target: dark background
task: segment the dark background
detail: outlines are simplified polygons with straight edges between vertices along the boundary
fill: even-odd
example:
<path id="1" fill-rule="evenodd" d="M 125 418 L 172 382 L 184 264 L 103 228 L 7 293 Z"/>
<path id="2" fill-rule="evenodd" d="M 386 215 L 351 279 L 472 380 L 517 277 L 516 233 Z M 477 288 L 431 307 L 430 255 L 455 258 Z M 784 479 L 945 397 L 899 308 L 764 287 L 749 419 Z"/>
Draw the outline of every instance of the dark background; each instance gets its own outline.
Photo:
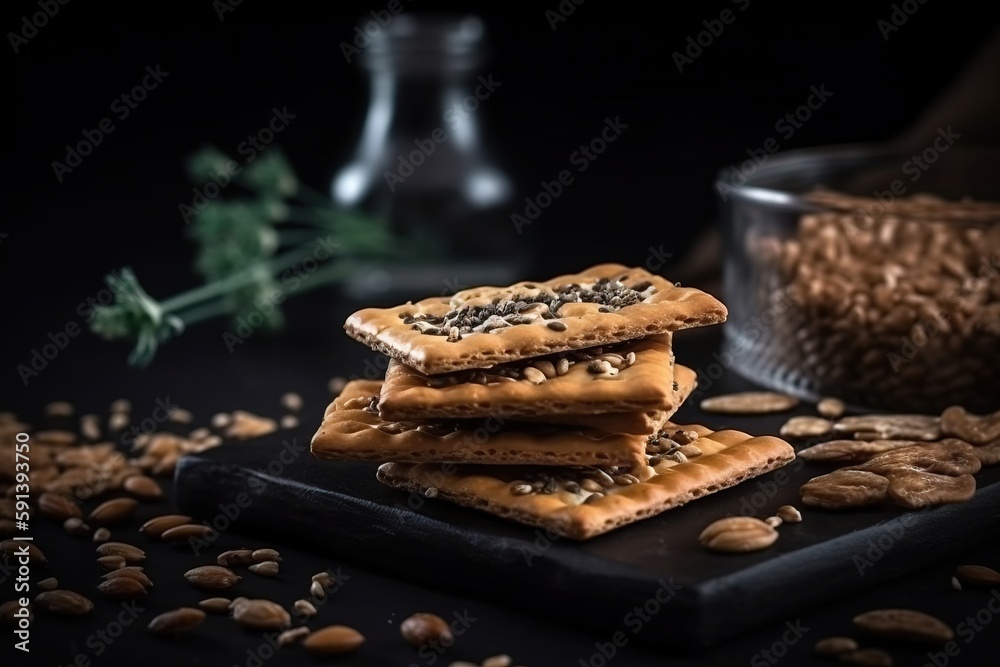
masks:
<path id="1" fill-rule="evenodd" d="M 193 411 L 200 426 L 216 411 L 243 408 L 278 417 L 278 396 L 291 389 L 305 395 L 310 417 L 320 416 L 328 377 L 362 375 L 374 356 L 341 333 L 342 320 L 360 305 L 331 288 L 295 298 L 287 306 L 288 331 L 281 337 L 254 336 L 230 354 L 221 339 L 224 321 L 201 323 L 164 348 L 148 370 L 127 368 L 128 344 L 103 342 L 84 332 L 26 386 L 15 368 L 69 323 L 84 325 L 76 306 L 101 290 L 104 273 L 130 263 L 147 291 L 159 300 L 200 283 L 191 267 L 194 251 L 176 207 L 192 198 L 183 160 L 209 142 L 229 152 L 268 121 L 272 108 L 286 106 L 298 117 L 277 140 L 304 182 L 322 190 L 353 151 L 366 107 L 365 78 L 355 65 L 346 64 L 337 45 L 384 3 L 337 3 L 335 9 L 297 2 L 268 3 L 245 0 L 220 22 L 211 2 L 117 5 L 70 2 L 16 54 L 5 53 L 10 131 L 3 180 L 7 211 L 0 226 L 0 277 L 3 287 L 2 409 L 11 408 L 36 424 L 45 401 L 74 400 L 79 411 L 105 414 L 111 399 L 130 397 L 140 418 L 151 413 L 156 398 L 166 397 Z M 891 14 L 891 3 L 780 6 L 755 1 L 681 74 L 670 57 L 730 3 L 703 3 L 685 7 L 588 0 L 552 32 L 543 12 L 557 3 L 514 5 L 480 3 L 492 44 L 491 70 L 504 86 L 478 111 L 494 154 L 523 194 L 532 194 L 567 164 L 570 153 L 598 132 L 604 116 L 619 116 L 631 127 L 519 241 L 537 256 L 535 278 L 604 261 L 643 264 L 652 245 L 674 254 L 662 273 L 669 275 L 699 233 L 713 226 L 717 211 L 712 182 L 716 173 L 775 135 L 774 122 L 805 101 L 813 84 L 835 94 L 791 139 L 779 139 L 782 149 L 891 139 L 912 123 L 945 90 L 998 24 L 1000 7 L 931 0 L 885 41 L 875 23 Z M 557 664 L 567 655 L 586 655 L 595 638 L 478 603 L 490 626 L 466 658 L 523 648 L 525 662 Z M 333 622 L 381 623 L 387 608 L 459 608 L 467 602 L 361 572 Z M 113 99 L 142 80 L 144 67 L 158 64 L 171 75 L 60 184 L 50 165 L 108 114 Z M 814 617 L 815 633 L 850 631 L 845 619 L 888 598 L 918 604 L 950 593 L 942 583 L 951 564 L 942 564 L 931 577 L 878 590 Z M 220 640 L 231 652 L 201 635 L 192 647 L 211 664 L 230 664 L 254 639 Z M 742 664 L 784 632 L 780 622 L 724 652 L 723 664 Z M 3 28 L 15 31 L 36 3 L 9 2 Z M 289 552 L 294 567 L 311 568 L 323 563 L 305 549 Z M 79 589 L 92 585 L 93 568 L 71 570 L 65 578 Z M 464 9 L 464 3 L 412 2 L 406 11 Z M 77 627 L 59 620 L 42 631 L 52 641 Z M 49 657 L 68 662 L 70 648 L 58 642 Z M 986 600 L 951 605 L 954 619 Z M 400 662 L 412 657 L 403 646 L 383 650 Z M 728 373 L 717 391 L 744 386 Z M 315 425 L 305 417 L 298 436 L 308 438 Z M 904 653 L 911 664 L 922 664 L 923 651 Z M 656 654 L 636 652 L 632 660 L 657 661 Z M 57 552 L 62 536 L 54 529 L 47 534 Z M 106 665 L 126 659 L 121 646 Z M 228 536 L 226 547 L 238 547 L 240 538 Z M 969 555 L 979 562 L 997 552 Z M 800 645 L 796 665 L 809 652 Z M 970 649 L 963 664 L 976 664 Z"/>

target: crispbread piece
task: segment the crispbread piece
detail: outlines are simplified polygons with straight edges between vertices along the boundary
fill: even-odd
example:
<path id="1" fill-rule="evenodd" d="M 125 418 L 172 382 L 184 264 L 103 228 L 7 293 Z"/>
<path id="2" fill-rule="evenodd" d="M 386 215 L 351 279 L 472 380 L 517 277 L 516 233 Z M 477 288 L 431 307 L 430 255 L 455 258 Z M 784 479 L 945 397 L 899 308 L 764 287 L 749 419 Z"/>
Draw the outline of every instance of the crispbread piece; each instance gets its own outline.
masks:
<path id="1" fill-rule="evenodd" d="M 532 421 L 571 425 L 579 427 L 590 428 L 609 433 L 653 434 L 663 427 L 689 396 L 697 386 L 696 372 L 685 366 L 678 364 L 674 366 L 674 384 L 677 388 L 674 392 L 673 408 L 665 410 L 642 411 L 615 413 L 551 415 L 519 418 L 525 421 Z"/>
<path id="2" fill-rule="evenodd" d="M 673 366 L 674 361 L 671 349 L 671 334 L 667 333 L 617 345 L 573 351 L 500 365 L 488 370 L 468 370 L 446 375 L 429 376 L 395 360 L 389 363 L 378 406 L 381 417 L 392 420 L 478 418 L 489 416 L 500 416 L 517 419 L 564 414 L 587 414 L 663 410 L 675 409 Z M 611 372 L 595 373 L 590 370 L 591 361 L 609 360 L 618 366 L 602 366 Z M 564 375 L 557 373 L 560 365 L 565 369 Z"/>
<path id="3" fill-rule="evenodd" d="M 377 479 L 396 488 L 424 493 L 433 488 L 436 496 L 578 540 L 588 539 L 734 485 L 782 466 L 794 459 L 794 451 L 788 443 L 771 436 L 754 437 L 735 430 L 713 432 L 702 426 L 671 426 L 665 428 L 697 432 L 700 437 L 692 443 L 702 451 L 701 455 L 680 463 L 666 458 L 643 471 L 638 482 L 623 477 L 620 470 L 528 467 L 524 466 L 453 466 L 447 468 L 433 464 L 386 463 L 378 468 Z M 593 493 L 588 488 L 602 488 L 603 496 L 588 500 Z M 526 484 L 532 485 L 532 491 L 521 495 Z"/>
<path id="4" fill-rule="evenodd" d="M 349 383 L 340 395 L 327 409 L 323 422 L 311 441 L 311 452 L 319 458 L 342 460 L 503 464 L 573 465 L 640 465 L 644 460 L 647 436 L 630 434 L 606 433 L 570 427 L 539 424 L 507 423 L 502 418 L 490 417 L 483 420 L 430 423 L 385 421 L 379 417 L 375 408 L 381 387 L 380 381 L 355 380 Z"/>
<path id="5" fill-rule="evenodd" d="M 723 322 L 728 314 L 725 305 L 699 289 L 678 287 L 663 278 L 642 269 L 615 264 L 601 264 L 577 274 L 564 275 L 542 282 L 520 282 L 507 287 L 484 287 L 462 290 L 450 297 L 435 297 L 390 308 L 367 308 L 350 315 L 344 326 L 348 334 L 366 345 L 428 375 L 478 368 L 565 351 L 616 343 L 641 337 Z"/>

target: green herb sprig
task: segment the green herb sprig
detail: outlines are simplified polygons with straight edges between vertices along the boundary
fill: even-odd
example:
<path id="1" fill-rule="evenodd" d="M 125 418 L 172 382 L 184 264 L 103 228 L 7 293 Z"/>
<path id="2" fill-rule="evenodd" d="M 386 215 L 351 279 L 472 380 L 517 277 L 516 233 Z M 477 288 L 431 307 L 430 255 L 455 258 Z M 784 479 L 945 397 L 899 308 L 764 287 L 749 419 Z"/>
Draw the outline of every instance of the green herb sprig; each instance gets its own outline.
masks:
<path id="1" fill-rule="evenodd" d="M 296 293 L 345 280 L 363 264 L 398 262 L 426 251 L 394 235 L 383 220 L 337 209 L 328 198 L 302 184 L 281 151 L 274 145 L 231 178 L 242 196 L 227 198 L 216 197 L 191 215 L 189 234 L 198 247 L 193 268 L 204 278 L 205 284 L 160 302 L 150 296 L 141 286 L 131 266 L 107 275 L 104 280 L 115 297 L 111 304 L 97 307 L 89 328 L 104 339 L 134 339 L 135 346 L 128 358 L 129 365 L 145 367 L 153 360 L 160 345 L 180 335 L 188 326 L 212 318 L 227 316 L 236 319 L 256 309 L 255 303 L 272 295 L 278 287 L 278 277 L 313 254 L 320 242 L 330 256 L 297 288 Z M 188 172 L 194 182 L 203 185 L 225 170 L 232 158 L 209 146 L 188 159 Z M 279 304 L 273 304 L 261 327 L 274 331 L 285 322 Z"/>

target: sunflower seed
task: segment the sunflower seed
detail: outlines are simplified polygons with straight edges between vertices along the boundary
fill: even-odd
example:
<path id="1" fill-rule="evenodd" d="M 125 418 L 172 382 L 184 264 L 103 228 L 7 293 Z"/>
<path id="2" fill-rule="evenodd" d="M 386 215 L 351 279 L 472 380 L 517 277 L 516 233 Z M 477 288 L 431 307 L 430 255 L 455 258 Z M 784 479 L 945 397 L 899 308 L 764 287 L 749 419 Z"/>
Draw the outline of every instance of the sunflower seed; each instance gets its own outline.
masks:
<path id="1" fill-rule="evenodd" d="M 125 430 L 130 425 L 130 418 L 128 413 L 122 412 L 113 412 L 109 418 L 108 425 L 109 429 L 116 432 Z"/>
<path id="2" fill-rule="evenodd" d="M 210 423 L 213 428 L 220 429 L 226 428 L 232 421 L 231 416 L 227 413 L 217 413 L 211 418 Z"/>
<path id="3" fill-rule="evenodd" d="M 198 603 L 199 608 L 207 612 L 216 613 L 228 613 L 231 603 L 231 602 L 228 598 L 220 597 L 215 597 L 202 600 Z"/>
<path id="4" fill-rule="evenodd" d="M 310 588 L 310 594 L 313 598 L 318 599 L 324 599 L 326 596 L 326 591 L 323 585 L 318 581 L 312 581 Z"/>
<path id="5" fill-rule="evenodd" d="M 525 380 L 535 385 L 539 385 L 545 382 L 547 378 L 543 372 L 538 369 L 531 366 L 528 366 L 522 370 L 522 374 Z"/>
<path id="6" fill-rule="evenodd" d="M 148 476 L 140 475 L 134 475 L 125 479 L 123 486 L 125 491 L 142 500 L 151 501 L 159 500 L 163 498 L 164 494 L 158 482 Z"/>
<path id="7" fill-rule="evenodd" d="M 29 561 L 33 563 L 46 563 L 47 559 L 39 547 L 32 543 L 13 539 L 7 539 L 0 543 L 0 552 L 13 556 L 20 553 L 22 549 L 27 549 Z"/>
<path id="8" fill-rule="evenodd" d="M 302 641 L 303 645 L 308 652 L 317 655 L 335 655 L 348 653 L 356 650 L 364 643 L 365 639 L 363 635 L 353 628 L 342 625 L 332 625 L 313 632 Z"/>
<path id="9" fill-rule="evenodd" d="M 130 413 L 132 409 L 131 402 L 127 399 L 117 399 L 111 403 L 109 411 L 113 413 Z"/>
<path id="10" fill-rule="evenodd" d="M 1000 573 L 993 569 L 985 566 L 977 565 L 961 565 L 956 568 L 955 576 L 959 581 L 970 584 L 980 586 L 995 586 L 1000 585 Z"/>
<path id="11" fill-rule="evenodd" d="M 529 484 L 520 483 L 514 484 L 511 488 L 511 493 L 514 495 L 528 495 L 533 491 L 533 487 Z"/>
<path id="12" fill-rule="evenodd" d="M 72 535 L 80 537 L 88 537 L 92 535 L 91 528 L 80 519 L 82 518 L 72 517 L 63 522 L 63 527 L 66 532 Z"/>
<path id="13" fill-rule="evenodd" d="M 765 519 L 765 523 L 766 523 L 773 528 L 777 528 L 782 525 L 783 521 L 779 516 L 772 516 Z"/>
<path id="14" fill-rule="evenodd" d="M 103 581 L 97 588 L 104 595 L 112 599 L 123 600 L 129 600 L 148 594 L 146 589 L 138 580 L 128 577 L 118 577 Z"/>
<path id="15" fill-rule="evenodd" d="M 124 521 L 131 517 L 138 503 L 135 499 L 122 497 L 107 501 L 94 508 L 87 519 L 90 523 L 98 525 L 113 525 Z"/>
<path id="16" fill-rule="evenodd" d="M 94 531 L 92 538 L 93 542 L 105 542 L 109 540 L 111 536 L 110 530 L 105 527 L 100 527 Z"/>
<path id="17" fill-rule="evenodd" d="M 116 570 L 126 566 L 126 561 L 122 556 L 116 555 L 109 555 L 107 556 L 102 556 L 97 559 L 97 563 L 106 570 Z"/>
<path id="18" fill-rule="evenodd" d="M 226 567 L 243 567 L 255 563 L 252 557 L 253 551 L 249 549 L 238 549 L 224 552 L 217 557 L 217 564 Z"/>
<path id="19" fill-rule="evenodd" d="M 814 647 L 815 651 L 820 654 L 826 656 L 835 656 L 850 651 L 858 650 L 858 645 L 856 641 L 848 637 L 836 636 L 832 636 L 823 638 L 817 641 Z"/>
<path id="20" fill-rule="evenodd" d="M 37 607 L 49 613 L 70 616 L 82 615 L 91 612 L 94 606 L 91 600 L 75 592 L 63 589 L 57 589 L 43 592 L 36 596 L 34 602 Z"/>
<path id="21" fill-rule="evenodd" d="M 172 542 L 181 542 L 186 541 L 192 538 L 206 538 L 212 535 L 214 531 L 210 526 L 203 524 L 185 524 L 165 529 L 160 536 L 160 540 Z"/>
<path id="22" fill-rule="evenodd" d="M 277 641 L 280 646 L 287 646 L 299 642 L 310 634 L 310 630 L 306 627 L 298 627 L 284 631 L 280 634 Z"/>
<path id="23" fill-rule="evenodd" d="M 779 507 L 776 513 L 785 523 L 797 523 L 802 521 L 802 515 L 794 506 L 788 505 L 784 505 Z"/>
<path id="24" fill-rule="evenodd" d="M 820 416 L 829 419 L 837 419 L 844 415 L 846 407 L 843 401 L 836 398 L 828 397 L 820 400 L 817 404 L 816 409 Z"/>
<path id="25" fill-rule="evenodd" d="M 105 573 L 101 578 L 107 580 L 118 578 L 127 578 L 135 580 L 143 586 L 148 589 L 153 587 L 153 583 L 144 573 L 141 568 L 134 566 L 125 566 L 125 567 Z"/>
<path id="26" fill-rule="evenodd" d="M 284 415 L 280 420 L 280 427 L 283 429 L 293 429 L 298 427 L 299 423 L 299 419 L 294 415 Z"/>
<path id="27" fill-rule="evenodd" d="M 954 638 L 954 631 L 940 619 L 920 611 L 909 609 L 879 609 L 859 614 L 853 618 L 854 625 L 865 632 L 888 639 L 935 644 L 942 644 Z"/>
<path id="28" fill-rule="evenodd" d="M 251 556 L 253 561 L 257 563 L 265 561 L 272 561 L 279 562 L 282 560 L 278 551 L 268 548 L 258 549 L 252 552 Z"/>
<path id="29" fill-rule="evenodd" d="M 555 369 L 558 376 L 564 375 L 569 372 L 570 363 L 568 359 L 564 358 L 561 358 L 556 361 L 555 365 Z"/>
<path id="30" fill-rule="evenodd" d="M 131 563 L 140 562 L 145 559 L 145 553 L 140 549 L 131 545 L 119 542 L 107 542 L 97 547 L 97 552 L 103 556 L 122 556 L 126 562 Z"/>
<path id="31" fill-rule="evenodd" d="M 58 581 L 55 577 L 51 577 L 40 580 L 36 585 L 38 588 L 44 591 L 50 591 L 58 588 Z"/>
<path id="32" fill-rule="evenodd" d="M 547 322 L 546 326 L 551 330 L 555 331 L 560 332 L 566 331 L 567 325 L 563 322 L 559 320 L 553 320 Z"/>
<path id="33" fill-rule="evenodd" d="M 266 599 L 248 599 L 235 606 L 233 610 L 233 618 L 239 624 L 250 629 L 266 631 L 274 631 L 286 628 L 291 625 L 291 617 L 285 609 L 276 603 Z"/>
<path id="34" fill-rule="evenodd" d="M 335 585 L 335 580 L 329 573 L 324 571 L 313 575 L 311 579 L 312 582 L 319 582 L 323 588 L 327 590 L 331 588 Z"/>
<path id="35" fill-rule="evenodd" d="M 278 563 L 274 561 L 263 561 L 250 566 L 248 569 L 259 575 L 272 577 L 278 575 L 280 567 Z"/>
<path id="36" fill-rule="evenodd" d="M 759 391 L 755 392 L 742 392 L 710 397 L 702 400 L 699 407 L 705 412 L 725 414 L 764 414 L 780 412 L 790 410 L 798 405 L 798 399 L 788 395 L 772 392 Z"/>
<path id="37" fill-rule="evenodd" d="M 952 588 L 958 591 L 962 591 L 962 584 L 956 576 L 951 576 L 951 582 Z"/>
<path id="38" fill-rule="evenodd" d="M 82 511 L 72 498 L 64 494 L 45 492 L 38 497 L 38 510 L 44 516 L 51 519 L 64 520 L 75 517 L 82 518 Z"/>
<path id="39" fill-rule="evenodd" d="M 149 631 L 158 635 L 170 635 L 184 633 L 192 630 L 203 622 L 206 616 L 205 612 L 200 609 L 189 607 L 182 607 L 159 615 L 152 620 L 148 626 Z"/>
<path id="40" fill-rule="evenodd" d="M 329 379 L 327 386 L 329 393 L 336 397 L 342 392 L 347 383 L 347 379 L 340 376 L 336 376 Z"/>
<path id="41" fill-rule="evenodd" d="M 141 533 L 153 538 L 159 538 L 168 529 L 182 525 L 188 524 L 193 518 L 185 515 L 161 515 L 148 520 L 138 529 Z"/>
<path id="42" fill-rule="evenodd" d="M 74 412 L 74 408 L 73 404 L 66 401 L 54 401 L 47 404 L 44 409 L 46 416 L 51 417 L 68 417 L 72 416 Z"/>
<path id="43" fill-rule="evenodd" d="M 227 568 L 219 566 L 200 566 L 187 571 L 184 576 L 187 581 L 193 585 L 200 588 L 212 590 L 217 590 L 229 588 L 235 585 L 241 581 L 241 577 L 237 575 L 231 570 Z"/>
<path id="44" fill-rule="evenodd" d="M 293 604 L 293 609 L 297 615 L 306 618 L 310 618 L 318 613 L 316 607 L 310 602 L 304 599 L 299 599 Z"/>

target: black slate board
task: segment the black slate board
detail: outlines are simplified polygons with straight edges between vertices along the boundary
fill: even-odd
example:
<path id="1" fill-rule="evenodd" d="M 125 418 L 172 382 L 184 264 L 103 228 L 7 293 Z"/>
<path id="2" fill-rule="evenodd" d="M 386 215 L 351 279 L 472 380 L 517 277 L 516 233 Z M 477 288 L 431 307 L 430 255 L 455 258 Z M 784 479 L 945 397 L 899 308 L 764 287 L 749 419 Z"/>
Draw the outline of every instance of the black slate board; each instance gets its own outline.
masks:
<path id="1" fill-rule="evenodd" d="M 304 428 L 293 436 L 276 434 L 251 443 L 225 446 L 183 459 L 175 477 L 180 509 L 219 528 L 265 537 L 277 536 L 426 585 L 504 603 L 527 612 L 593 629 L 601 640 L 614 641 L 616 634 L 654 644 L 706 646 L 773 620 L 790 618 L 805 609 L 904 574 L 961 551 L 1000 528 L 1000 467 L 977 474 L 979 489 L 971 502 L 907 513 L 891 507 L 838 513 L 803 510 L 804 523 L 782 525 L 778 542 L 766 551 L 740 555 L 712 554 L 699 547 L 697 536 L 710 521 L 731 514 L 771 515 L 782 503 L 800 506 L 797 489 L 807 479 L 830 469 L 798 460 L 778 471 L 581 544 L 480 512 L 390 489 L 375 480 L 376 465 L 314 460 L 307 450 L 310 432 Z"/>

